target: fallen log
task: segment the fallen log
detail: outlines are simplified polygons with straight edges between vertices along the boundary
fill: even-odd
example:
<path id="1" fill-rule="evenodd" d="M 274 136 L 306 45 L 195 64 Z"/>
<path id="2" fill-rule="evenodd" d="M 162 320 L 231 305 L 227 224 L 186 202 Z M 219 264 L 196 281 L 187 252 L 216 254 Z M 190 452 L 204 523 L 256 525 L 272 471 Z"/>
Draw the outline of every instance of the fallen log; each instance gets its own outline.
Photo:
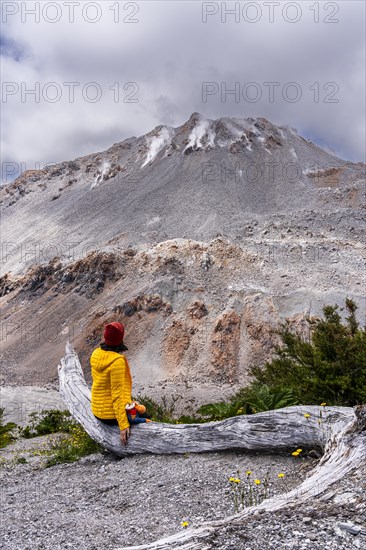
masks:
<path id="1" fill-rule="evenodd" d="M 332 430 L 326 443 L 324 455 L 308 477 L 297 487 L 287 493 L 278 495 L 265 500 L 257 506 L 249 507 L 237 514 L 218 521 L 212 522 L 197 528 L 184 531 L 149 544 L 119 548 L 115 550 L 207 550 L 212 548 L 209 541 L 211 535 L 229 526 L 241 526 L 246 519 L 257 514 L 261 511 L 274 512 L 285 508 L 293 510 L 295 515 L 301 504 L 311 502 L 311 506 L 316 506 L 317 501 L 328 501 L 337 496 L 337 482 L 361 468 L 366 475 L 366 406 L 360 406 L 354 409 L 353 417 L 349 423 L 337 432 Z M 346 495 L 339 493 L 338 498 L 342 503 L 352 502 L 353 494 Z"/>
<path id="2" fill-rule="evenodd" d="M 215 451 L 230 449 L 240 449 L 250 451 L 277 452 L 286 452 L 300 446 L 304 449 L 322 448 L 332 433 L 336 433 L 350 421 L 353 416 L 352 409 L 344 407 L 330 407 L 326 409 L 314 406 L 310 407 L 295 406 L 251 415 L 241 415 L 221 421 L 198 424 L 171 424 L 152 422 L 131 427 L 131 436 L 126 447 L 121 445 L 118 427 L 105 425 L 92 415 L 90 404 L 90 390 L 86 383 L 78 357 L 71 345 L 67 342 L 65 355 L 58 368 L 60 394 L 71 414 L 84 428 L 89 435 L 106 449 L 119 456 L 148 453 L 158 454 Z M 326 422 L 319 424 L 321 414 Z"/>
<path id="3" fill-rule="evenodd" d="M 230 525 L 241 525 L 245 519 L 261 510 L 272 511 L 294 507 L 311 500 L 328 500 L 334 496 L 337 481 L 359 468 L 365 468 L 366 446 L 366 406 L 360 406 L 354 409 L 347 407 L 296 406 L 250 415 L 240 415 L 223 421 L 200 424 L 180 425 L 153 422 L 132 427 L 128 445 L 124 448 L 120 442 L 118 427 L 104 425 L 93 416 L 90 406 L 90 390 L 87 386 L 77 354 L 69 343 L 58 369 L 61 396 L 70 412 L 90 436 L 111 452 L 121 457 L 134 454 L 151 453 L 159 454 L 214 451 L 229 449 L 275 453 L 293 450 L 299 447 L 303 449 L 321 449 L 324 453 L 320 461 L 305 481 L 290 492 L 264 500 L 260 505 L 247 508 L 239 514 L 170 536 L 150 544 L 121 548 L 117 550 L 204 550 L 210 548 L 209 539 L 214 532 Z"/>

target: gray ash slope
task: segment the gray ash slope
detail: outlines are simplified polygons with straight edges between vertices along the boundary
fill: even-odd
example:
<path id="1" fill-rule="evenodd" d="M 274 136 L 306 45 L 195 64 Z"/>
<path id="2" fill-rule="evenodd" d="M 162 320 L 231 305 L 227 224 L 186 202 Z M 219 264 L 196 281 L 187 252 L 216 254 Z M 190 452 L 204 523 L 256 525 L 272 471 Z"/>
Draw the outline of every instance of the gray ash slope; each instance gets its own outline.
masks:
<path id="1" fill-rule="evenodd" d="M 220 234 L 239 240 L 244 236 L 250 236 L 263 221 L 279 220 L 281 226 L 288 228 L 293 222 L 303 229 L 333 227 L 334 233 L 352 237 L 352 232 L 361 230 L 360 206 L 364 167 L 338 159 L 300 136 L 291 127 L 280 128 L 263 119 L 230 119 L 206 120 L 195 112 L 186 123 L 177 128 L 159 126 L 144 136 L 128 139 L 103 152 L 27 173 L 3 190 L 3 240 L 13 242 L 14 215 L 20 231 L 17 237 L 18 245 L 37 240 L 65 249 L 66 240 L 73 251 L 105 245 L 119 235 L 123 244 L 151 243 L 178 237 L 209 240 Z M 9 257 L 8 269 L 17 269 Z"/>
<path id="2" fill-rule="evenodd" d="M 268 359 L 277 341 L 272 330 L 287 316 L 301 329 L 305 314 L 320 315 L 323 304 L 342 304 L 346 295 L 357 301 L 361 320 L 364 316 L 365 165 L 351 163 L 332 156 L 287 127 L 280 128 L 263 119 L 231 119 L 205 120 L 196 112 L 179 128 L 159 126 L 144 136 L 113 145 L 110 149 L 37 171 L 29 171 L 0 191 L 2 206 L 2 238 L 5 248 L 0 285 L 5 332 L 3 337 L 1 383 L 15 385 L 57 383 L 56 367 L 68 336 L 72 338 L 88 377 L 88 355 L 98 342 L 103 324 L 115 318 L 127 324 L 129 358 L 134 371 L 135 390 L 157 397 L 179 395 L 182 411 L 199 403 L 217 400 L 248 380 L 248 366 Z"/>

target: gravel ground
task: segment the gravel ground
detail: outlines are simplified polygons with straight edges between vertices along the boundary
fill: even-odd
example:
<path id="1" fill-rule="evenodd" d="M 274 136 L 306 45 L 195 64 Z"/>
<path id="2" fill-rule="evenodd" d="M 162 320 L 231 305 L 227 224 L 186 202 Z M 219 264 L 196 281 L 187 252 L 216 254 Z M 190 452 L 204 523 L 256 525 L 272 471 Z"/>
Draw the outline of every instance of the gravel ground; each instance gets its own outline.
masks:
<path id="1" fill-rule="evenodd" d="M 49 449 L 50 442 L 60 436 L 56 435 L 20 441 L 0 451 L 1 475 L 1 530 L 2 548 L 12 550 L 81 548 L 85 550 L 114 549 L 147 543 L 175 533 L 184 528 L 181 523 L 188 520 L 190 528 L 210 521 L 224 518 L 234 513 L 232 490 L 227 478 L 250 469 L 254 478 L 262 479 L 269 472 L 273 493 L 283 492 L 284 487 L 291 489 L 303 480 L 316 463 L 315 459 L 231 452 L 159 456 L 149 455 L 119 459 L 107 452 L 88 456 L 75 463 L 44 468 L 46 457 L 38 454 L 38 449 Z M 362 533 L 354 534 L 341 529 L 340 524 L 350 522 L 357 526 L 360 522 L 366 534 L 366 515 L 365 496 L 365 472 L 359 472 L 350 480 L 345 480 L 339 490 L 339 502 L 314 502 L 295 511 L 257 514 L 236 526 L 221 528 L 205 542 L 205 546 L 225 550 L 257 550 L 264 547 L 279 550 L 289 548 L 329 550 L 345 550 L 351 548 L 365 548 L 366 538 Z M 352 490 L 355 504 L 342 505 L 342 497 Z M 279 472 L 286 473 L 284 480 L 277 478 Z M 26 463 L 18 463 L 19 458 L 25 459 Z"/>
<path id="2" fill-rule="evenodd" d="M 309 550 L 349 550 L 353 548 L 366 549 L 366 518 L 364 514 L 357 511 L 354 505 L 339 506 L 332 504 L 322 503 L 315 506 L 301 506 L 297 511 L 291 510 L 273 513 L 265 512 L 260 513 L 255 517 L 244 521 L 242 525 L 223 528 L 214 536 L 207 540 L 209 547 L 225 550 L 258 550 L 263 548 L 281 550 L 288 549 Z M 360 527 L 363 531 L 359 532 Z"/>
<path id="3" fill-rule="evenodd" d="M 272 480 L 271 485 L 274 491 L 282 491 L 285 483 L 276 476 L 281 472 L 285 472 L 287 488 L 294 486 L 314 464 L 312 459 L 297 460 L 290 456 L 252 455 L 236 452 L 156 456 L 152 455 L 117 459 L 109 453 L 90 455 L 75 463 L 44 468 L 45 458 L 33 454 L 35 449 L 48 447 L 48 438 L 20 441 L 1 451 L 2 465 L 2 520 L 1 524 L 3 548 L 15 550 L 35 548 L 56 549 L 60 548 L 107 549 L 153 541 L 161 537 L 172 534 L 182 529 L 181 523 L 187 520 L 191 528 L 207 521 L 223 518 L 234 513 L 234 505 L 228 477 L 238 475 L 237 471 L 253 470 L 252 476 L 263 480 L 267 470 Z M 16 463 L 22 457 L 26 459 L 26 463 Z"/>

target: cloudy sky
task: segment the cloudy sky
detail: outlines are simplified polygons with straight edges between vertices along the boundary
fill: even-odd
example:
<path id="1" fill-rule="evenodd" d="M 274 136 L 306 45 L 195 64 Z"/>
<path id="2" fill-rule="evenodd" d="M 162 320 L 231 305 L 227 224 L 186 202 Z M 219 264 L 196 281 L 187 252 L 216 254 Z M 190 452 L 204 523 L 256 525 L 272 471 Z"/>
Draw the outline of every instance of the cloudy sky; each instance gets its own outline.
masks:
<path id="1" fill-rule="evenodd" d="M 343 158 L 355 161 L 364 160 L 365 80 L 365 5 L 364 1 L 238 2 L 164 1 L 108 2 L 70 1 L 16 2 L 3 0 L 2 5 L 2 133 L 1 140 L 3 181 L 9 181 L 17 168 L 29 169 L 103 150 L 124 138 L 144 134 L 159 124 L 179 126 L 196 110 L 209 119 L 223 116 L 250 117 L 264 116 L 276 124 L 293 126 L 303 135 Z"/>

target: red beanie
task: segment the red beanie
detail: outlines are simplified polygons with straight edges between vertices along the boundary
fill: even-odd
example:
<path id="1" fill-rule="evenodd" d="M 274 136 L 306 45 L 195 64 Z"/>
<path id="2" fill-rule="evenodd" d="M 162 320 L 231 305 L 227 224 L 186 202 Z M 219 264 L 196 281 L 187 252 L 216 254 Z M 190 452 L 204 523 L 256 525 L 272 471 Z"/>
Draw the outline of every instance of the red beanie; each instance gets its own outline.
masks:
<path id="1" fill-rule="evenodd" d="M 106 325 L 104 329 L 104 339 L 106 344 L 110 346 L 116 346 L 120 345 L 123 341 L 124 335 L 124 327 L 121 323 L 117 322 L 113 322 Z"/>

